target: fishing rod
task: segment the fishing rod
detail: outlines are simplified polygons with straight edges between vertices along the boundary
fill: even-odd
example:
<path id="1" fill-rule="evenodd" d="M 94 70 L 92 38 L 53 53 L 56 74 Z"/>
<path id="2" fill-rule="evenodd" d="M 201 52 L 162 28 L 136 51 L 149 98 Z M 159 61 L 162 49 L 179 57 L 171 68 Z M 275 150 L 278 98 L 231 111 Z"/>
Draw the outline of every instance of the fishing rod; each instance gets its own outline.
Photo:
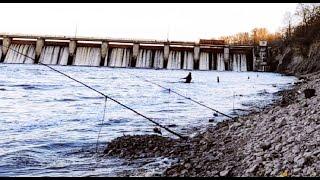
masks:
<path id="1" fill-rule="evenodd" d="M 109 99 L 123 107 L 146 119 L 158 126 L 164 129 L 174 135 L 182 139 L 186 139 L 187 137 L 181 135 L 173 131 L 157 122 L 150 118 L 144 115 L 128 106 L 109 96 L 101 92 L 86 84 L 64 73 L 48 65 L 41 62 L 38 62 L 38 64 L 42 65 L 49 68 L 54 71 L 84 86 L 94 91 L 108 99 Z M 1 46 L 9 49 L 32 60 L 35 62 L 35 58 L 31 57 L 16 50 L 4 45 L 0 45 Z"/>
<path id="2" fill-rule="evenodd" d="M 234 118 L 230 116 L 217 110 L 206 105 L 189 97 L 183 95 L 171 89 L 172 88 L 167 88 L 154 82 L 148 80 L 140 76 L 130 73 L 127 72 L 127 73 L 136 77 L 150 83 L 160 87 L 173 93 L 184 98 L 189 100 L 197 104 L 207 108 L 224 116 L 232 119 Z"/>

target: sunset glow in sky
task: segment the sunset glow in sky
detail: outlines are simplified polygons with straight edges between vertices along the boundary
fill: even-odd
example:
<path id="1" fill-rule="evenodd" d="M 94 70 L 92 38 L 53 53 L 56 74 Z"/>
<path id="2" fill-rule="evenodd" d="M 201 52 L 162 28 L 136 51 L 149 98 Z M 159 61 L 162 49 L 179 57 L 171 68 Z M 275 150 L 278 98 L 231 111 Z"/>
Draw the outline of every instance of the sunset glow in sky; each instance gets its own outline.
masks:
<path id="1" fill-rule="evenodd" d="M 109 3 L 103 4 L 52 4 L 46 3 L 44 4 L 0 4 L 0 12 L 6 17 L 1 19 L 1 23 L 0 32 L 28 34 L 50 35 L 85 36 L 123 38 L 135 38 L 164 40 L 168 38 L 171 40 L 179 40 L 194 41 L 200 38 L 216 38 L 222 35 L 230 35 L 240 32 L 248 32 L 255 27 L 266 27 L 269 31 L 274 32 L 278 30 L 283 24 L 283 16 L 286 11 L 293 12 L 296 7 L 295 3 L 274 4 L 270 3 L 247 4 L 243 3 L 239 4 L 206 4 L 202 3 L 196 4 L 190 3 L 178 4 L 153 3 L 148 4 L 138 3 L 134 4 L 126 3 L 113 4 Z"/>

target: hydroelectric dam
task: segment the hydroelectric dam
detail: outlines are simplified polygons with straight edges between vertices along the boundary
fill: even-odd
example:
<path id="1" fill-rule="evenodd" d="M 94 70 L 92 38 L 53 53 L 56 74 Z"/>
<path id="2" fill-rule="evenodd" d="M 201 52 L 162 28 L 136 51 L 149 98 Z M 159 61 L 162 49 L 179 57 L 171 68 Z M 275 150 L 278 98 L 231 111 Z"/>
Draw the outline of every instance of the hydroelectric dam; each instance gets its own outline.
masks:
<path id="1" fill-rule="evenodd" d="M 59 65 L 92 66 L 121 67 L 143 68 L 166 69 L 203 70 L 234 71 L 265 71 L 266 61 L 258 55 L 262 52 L 258 52 L 255 47 L 251 45 L 229 45 L 219 40 L 201 40 L 197 42 L 171 41 L 146 40 L 128 39 L 103 38 L 83 37 L 50 36 L 0 34 L 0 63 L 22 63 L 36 64 L 40 62 L 44 64 Z M 33 58 L 33 60 L 16 52 L 19 52 Z"/>

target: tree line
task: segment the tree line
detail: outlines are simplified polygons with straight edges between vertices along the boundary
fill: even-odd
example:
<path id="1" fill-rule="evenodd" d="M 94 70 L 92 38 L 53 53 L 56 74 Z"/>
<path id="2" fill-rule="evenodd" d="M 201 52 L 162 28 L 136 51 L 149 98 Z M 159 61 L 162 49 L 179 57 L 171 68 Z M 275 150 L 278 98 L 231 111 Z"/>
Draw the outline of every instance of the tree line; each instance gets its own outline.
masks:
<path id="1" fill-rule="evenodd" d="M 297 6 L 296 10 L 294 13 L 286 12 L 286 13 L 283 20 L 285 25 L 283 28 L 282 33 L 283 34 L 282 39 L 283 41 L 288 43 L 297 42 L 307 45 L 309 45 L 320 37 L 320 3 L 299 3 Z"/>
<path id="2" fill-rule="evenodd" d="M 259 41 L 266 41 L 271 44 L 282 42 L 288 43 L 297 42 L 308 45 L 314 41 L 320 38 L 320 3 L 299 3 L 296 8 L 295 12 L 285 12 L 283 19 L 283 25 L 276 33 L 271 33 L 264 27 L 260 28 L 258 27 L 253 29 L 249 32 L 241 32 L 233 35 L 227 36 L 222 36 L 217 38 L 226 41 L 224 42 L 230 44 L 247 45 L 255 45 L 259 43 Z"/>
<path id="3" fill-rule="evenodd" d="M 250 33 L 248 32 L 241 32 L 234 35 L 227 36 L 223 36 L 219 37 L 219 39 L 224 40 L 227 44 L 246 45 L 258 44 L 260 40 L 261 41 L 266 41 L 270 42 L 280 38 L 281 36 L 281 34 L 279 32 L 275 33 L 271 33 L 266 29 L 268 28 L 253 28 Z"/>

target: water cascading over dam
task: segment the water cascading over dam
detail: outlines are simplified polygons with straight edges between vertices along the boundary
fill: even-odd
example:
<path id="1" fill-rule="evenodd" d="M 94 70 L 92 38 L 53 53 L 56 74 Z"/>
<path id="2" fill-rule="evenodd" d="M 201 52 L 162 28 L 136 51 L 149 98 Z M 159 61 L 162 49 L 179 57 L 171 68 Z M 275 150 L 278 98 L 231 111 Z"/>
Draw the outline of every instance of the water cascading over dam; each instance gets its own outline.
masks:
<path id="1" fill-rule="evenodd" d="M 31 59 L 23 55 L 19 54 L 20 53 L 24 54 L 30 57 L 35 58 L 35 47 L 34 45 L 22 44 L 13 44 L 9 46 L 9 49 L 6 56 L 4 60 L 4 63 L 22 63 L 31 64 L 35 62 Z M 16 51 L 20 52 L 18 53 L 14 52 Z"/>
<path id="2" fill-rule="evenodd" d="M 217 70 L 220 71 L 225 71 L 225 66 L 224 57 L 222 53 L 218 53 L 217 56 Z"/>
<path id="3" fill-rule="evenodd" d="M 145 68 L 152 68 L 152 50 L 140 49 L 139 52 L 137 59 L 136 66 L 134 67 Z"/>
<path id="4" fill-rule="evenodd" d="M 246 55 L 244 54 L 233 54 L 232 63 L 232 70 L 235 71 L 239 71 L 237 72 L 243 71 L 247 71 L 247 64 Z"/>
<path id="5" fill-rule="evenodd" d="M 193 70 L 194 66 L 194 56 L 193 52 L 189 52 L 185 51 L 184 54 L 184 56 L 183 69 L 192 70 Z"/>
<path id="6" fill-rule="evenodd" d="M 170 51 L 168 60 L 167 69 L 181 69 L 181 52 L 179 51 Z"/>
<path id="7" fill-rule="evenodd" d="M 208 41 L 196 42 L 170 41 L 124 39 L 77 37 L 55 36 L 40 36 L 18 35 L 0 35 L 0 45 L 4 45 L 0 49 L 0 62 L 7 63 L 36 63 L 40 62 L 45 64 L 58 65 L 95 66 L 122 67 L 150 68 L 161 69 L 206 70 L 214 70 L 223 71 L 227 70 L 238 71 L 255 71 L 261 62 L 254 55 L 254 50 L 253 46 L 247 45 L 240 45 L 216 44 Z M 34 60 L 30 59 L 19 53 L 32 57 Z"/>
<path id="8" fill-rule="evenodd" d="M 67 65 L 68 61 L 69 52 L 69 48 L 68 47 L 52 46 L 44 46 L 42 50 L 39 61 L 42 63 L 46 64 L 50 64 L 57 65 L 55 64 L 62 65 Z"/>
<path id="9" fill-rule="evenodd" d="M 154 57 L 154 61 L 153 68 L 165 68 L 163 67 L 164 65 L 164 54 L 162 50 L 156 50 L 155 53 Z"/>
<path id="10" fill-rule="evenodd" d="M 113 48 L 111 51 L 111 53 L 108 65 L 110 67 L 129 67 L 130 60 L 130 56 L 131 50 L 127 48 Z"/>
<path id="11" fill-rule="evenodd" d="M 74 60 L 73 65 L 92 66 L 99 66 L 100 64 L 101 59 L 101 55 L 100 48 L 84 47 L 78 47 L 76 53 L 76 55 Z"/>
<path id="12" fill-rule="evenodd" d="M 205 52 L 201 52 L 200 55 L 199 70 L 209 70 L 209 53 Z"/>

